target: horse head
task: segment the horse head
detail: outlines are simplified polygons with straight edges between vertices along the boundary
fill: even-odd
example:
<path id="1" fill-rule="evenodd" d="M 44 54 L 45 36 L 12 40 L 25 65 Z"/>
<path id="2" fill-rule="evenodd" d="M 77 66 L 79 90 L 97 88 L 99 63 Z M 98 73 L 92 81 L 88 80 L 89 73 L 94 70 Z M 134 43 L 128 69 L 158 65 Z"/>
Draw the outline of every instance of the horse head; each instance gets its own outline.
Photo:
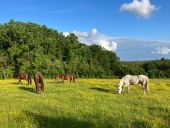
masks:
<path id="1" fill-rule="evenodd" d="M 116 85 L 117 87 L 118 93 L 121 94 L 122 92 L 122 84 L 120 82 Z"/>

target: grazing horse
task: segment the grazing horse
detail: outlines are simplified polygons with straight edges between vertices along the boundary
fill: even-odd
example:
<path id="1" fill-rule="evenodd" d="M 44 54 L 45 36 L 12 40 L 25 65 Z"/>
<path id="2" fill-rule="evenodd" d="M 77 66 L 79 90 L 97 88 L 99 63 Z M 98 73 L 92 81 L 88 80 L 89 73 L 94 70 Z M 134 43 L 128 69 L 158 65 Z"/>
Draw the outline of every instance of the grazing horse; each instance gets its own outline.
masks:
<path id="1" fill-rule="evenodd" d="M 44 86 L 43 75 L 40 73 L 38 73 L 34 75 L 34 80 L 36 87 L 36 93 L 39 93 L 44 92 Z"/>
<path id="2" fill-rule="evenodd" d="M 57 78 L 62 79 L 62 83 L 64 83 L 64 80 L 70 80 L 70 84 L 72 80 L 75 84 L 75 75 L 73 74 L 62 74 L 55 77 L 55 81 Z"/>
<path id="3" fill-rule="evenodd" d="M 128 87 L 128 92 L 130 95 L 130 85 L 134 85 L 141 84 L 145 95 L 146 90 L 148 93 L 149 91 L 149 87 L 148 83 L 149 85 L 149 80 L 147 76 L 145 75 L 125 75 L 120 81 L 117 86 L 118 88 L 118 92 L 119 94 L 123 92 L 124 92 L 123 86 L 124 87 Z"/>
<path id="4" fill-rule="evenodd" d="M 18 76 L 19 82 L 18 80 L 19 85 L 21 83 L 22 85 L 22 81 L 20 80 L 27 80 L 28 81 L 28 85 L 32 84 L 32 76 L 31 75 L 26 73 L 27 72 L 21 72 L 17 74 L 19 75 Z"/>

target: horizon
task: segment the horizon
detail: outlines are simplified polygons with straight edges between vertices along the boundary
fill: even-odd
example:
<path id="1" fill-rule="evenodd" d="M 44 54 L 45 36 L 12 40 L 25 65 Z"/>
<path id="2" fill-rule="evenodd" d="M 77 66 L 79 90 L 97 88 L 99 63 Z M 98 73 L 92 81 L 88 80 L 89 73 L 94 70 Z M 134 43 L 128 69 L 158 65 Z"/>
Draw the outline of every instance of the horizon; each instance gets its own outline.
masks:
<path id="1" fill-rule="evenodd" d="M 45 25 L 49 28 L 62 32 L 66 37 L 69 33 L 73 33 L 77 35 L 79 42 L 89 45 L 95 44 L 100 45 L 106 49 L 115 52 L 118 57 L 123 61 L 134 61 L 151 60 L 155 60 L 163 58 L 170 59 L 170 23 L 170 19 L 169 15 L 170 7 L 170 1 L 164 0 L 160 1 L 152 0 L 131 0 L 113 1 L 111 0 L 103 1 L 92 0 L 81 1 L 73 0 L 75 1 L 64 0 L 64 2 L 51 0 L 50 2 L 46 0 L 42 1 L 38 0 L 23 1 L 19 0 L 13 1 L 8 1 L 0 0 L 2 4 L 0 6 L 0 18 L 1 16 L 0 24 L 7 23 L 10 19 L 14 19 L 16 21 L 27 22 L 31 22 L 36 23 L 41 25 Z"/>

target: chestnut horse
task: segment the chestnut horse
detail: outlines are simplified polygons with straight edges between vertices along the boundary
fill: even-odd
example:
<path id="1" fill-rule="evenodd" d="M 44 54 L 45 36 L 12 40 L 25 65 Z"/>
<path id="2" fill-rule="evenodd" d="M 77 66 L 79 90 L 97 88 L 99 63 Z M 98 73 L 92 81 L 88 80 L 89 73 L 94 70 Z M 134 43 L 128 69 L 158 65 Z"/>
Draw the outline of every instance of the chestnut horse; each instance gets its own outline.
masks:
<path id="1" fill-rule="evenodd" d="M 72 80 L 75 84 L 75 75 L 73 74 L 62 74 L 55 77 L 55 81 L 57 78 L 62 79 L 62 83 L 64 83 L 64 80 L 70 80 L 70 84 Z"/>
<path id="2" fill-rule="evenodd" d="M 18 73 L 18 80 L 19 78 L 18 84 L 20 84 L 21 83 L 22 85 L 22 81 L 20 80 L 27 80 L 28 81 L 28 85 L 32 84 L 32 76 L 31 75 L 26 73 L 27 72 L 22 72 Z"/>
<path id="3" fill-rule="evenodd" d="M 40 73 L 38 73 L 34 75 L 34 80 L 36 87 L 36 93 L 39 93 L 44 92 L 44 86 L 43 75 Z"/>

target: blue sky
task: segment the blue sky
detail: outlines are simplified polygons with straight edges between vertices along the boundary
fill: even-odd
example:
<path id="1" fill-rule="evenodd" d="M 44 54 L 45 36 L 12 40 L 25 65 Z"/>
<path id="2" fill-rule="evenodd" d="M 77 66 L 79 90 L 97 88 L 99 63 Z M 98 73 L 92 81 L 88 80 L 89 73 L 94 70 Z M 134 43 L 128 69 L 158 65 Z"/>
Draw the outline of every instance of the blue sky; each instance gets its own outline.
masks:
<path id="1" fill-rule="evenodd" d="M 98 44 L 107 49 L 117 53 L 121 60 L 138 60 L 159 59 L 163 57 L 170 59 L 170 0 L 14 0 L 0 0 L 0 23 L 2 24 L 9 21 L 11 18 L 17 21 L 30 22 L 34 22 L 39 24 L 43 24 L 49 27 L 57 30 L 67 35 L 71 32 L 74 32 L 78 36 L 80 41 L 89 45 L 94 44 Z"/>

